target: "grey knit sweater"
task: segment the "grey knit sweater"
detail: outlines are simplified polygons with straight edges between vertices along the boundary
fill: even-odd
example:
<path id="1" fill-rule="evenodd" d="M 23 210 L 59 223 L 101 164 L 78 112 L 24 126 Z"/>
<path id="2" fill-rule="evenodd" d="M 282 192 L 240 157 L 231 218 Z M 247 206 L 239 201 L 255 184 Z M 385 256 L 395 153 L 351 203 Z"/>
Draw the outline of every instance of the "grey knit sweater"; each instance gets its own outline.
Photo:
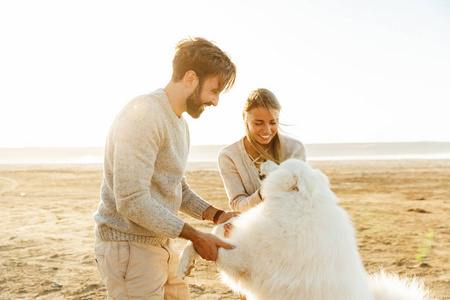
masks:
<path id="1" fill-rule="evenodd" d="M 165 243 L 168 238 L 178 237 L 184 225 L 183 221 L 176 215 L 179 210 L 197 219 L 201 219 L 203 211 L 211 205 L 202 199 L 190 189 L 185 179 L 184 174 L 189 148 L 189 132 L 187 124 L 183 117 L 178 118 L 172 109 L 164 90 L 160 89 L 152 93 L 138 97 L 130 101 L 117 116 L 109 132 L 105 149 L 103 184 L 101 188 L 101 199 L 98 209 L 93 216 L 96 223 L 96 235 L 103 240 L 129 240 L 152 244 L 158 244 Z"/>

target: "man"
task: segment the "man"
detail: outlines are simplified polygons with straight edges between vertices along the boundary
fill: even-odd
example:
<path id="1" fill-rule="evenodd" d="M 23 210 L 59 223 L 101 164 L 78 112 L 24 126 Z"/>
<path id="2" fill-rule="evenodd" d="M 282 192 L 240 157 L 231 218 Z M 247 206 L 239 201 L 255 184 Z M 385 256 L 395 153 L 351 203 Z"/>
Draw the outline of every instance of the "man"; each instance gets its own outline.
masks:
<path id="1" fill-rule="evenodd" d="M 95 255 L 101 276 L 107 290 L 108 299 L 189 299 L 189 291 L 186 283 L 176 276 L 178 258 L 173 239 L 179 237 L 192 241 L 196 250 L 204 259 L 216 261 L 218 246 L 232 250 L 233 246 L 220 240 L 216 236 L 196 230 L 177 216 L 178 209 L 194 218 L 210 220 L 217 224 L 224 222 L 236 214 L 232 212 L 223 212 L 202 199 L 190 189 L 184 178 L 184 174 L 189 148 L 189 132 L 187 124 L 182 115 L 185 111 L 194 118 L 198 118 L 207 106 L 217 106 L 220 92 L 229 90 L 233 86 L 236 74 L 236 68 L 227 55 L 214 44 L 202 38 L 192 38 L 181 41 L 177 46 L 173 62 L 173 72 L 171 80 L 164 89 L 159 89 L 152 93 L 135 98 L 126 105 L 115 119 L 109 132 L 105 148 L 104 175 L 99 206 L 94 215 L 95 223 Z"/>

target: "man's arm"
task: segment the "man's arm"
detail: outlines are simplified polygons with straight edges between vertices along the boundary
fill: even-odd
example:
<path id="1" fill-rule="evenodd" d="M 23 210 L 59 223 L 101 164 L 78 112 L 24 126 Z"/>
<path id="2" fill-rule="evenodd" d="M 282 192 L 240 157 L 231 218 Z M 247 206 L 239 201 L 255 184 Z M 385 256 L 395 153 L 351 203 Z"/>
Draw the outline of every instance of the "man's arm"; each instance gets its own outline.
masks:
<path id="1" fill-rule="evenodd" d="M 212 221 L 217 225 L 225 222 L 234 217 L 238 216 L 240 212 L 230 211 L 226 212 L 218 209 L 212 206 L 209 206 L 203 213 L 202 217 L 204 220 L 208 220 Z"/>

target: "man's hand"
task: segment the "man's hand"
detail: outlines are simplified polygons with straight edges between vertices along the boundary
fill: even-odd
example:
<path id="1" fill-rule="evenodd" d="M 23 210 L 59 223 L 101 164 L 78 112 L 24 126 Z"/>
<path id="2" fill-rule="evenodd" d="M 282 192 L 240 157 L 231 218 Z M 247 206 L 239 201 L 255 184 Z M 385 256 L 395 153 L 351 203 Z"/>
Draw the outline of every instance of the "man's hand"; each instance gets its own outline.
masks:
<path id="1" fill-rule="evenodd" d="M 186 222 L 180 234 L 180 237 L 191 240 L 195 249 L 198 253 L 203 259 L 212 261 L 216 261 L 217 257 L 218 248 L 222 247 L 226 249 L 234 249 L 233 245 L 225 242 L 218 237 L 213 234 L 201 232 L 190 226 Z"/>
<path id="2" fill-rule="evenodd" d="M 213 234 L 207 233 L 203 233 L 198 239 L 192 240 L 194 247 L 198 253 L 203 259 L 211 261 L 216 261 L 217 257 L 218 249 L 220 247 L 227 249 L 234 249 L 235 247 L 231 244 L 225 242 Z"/>

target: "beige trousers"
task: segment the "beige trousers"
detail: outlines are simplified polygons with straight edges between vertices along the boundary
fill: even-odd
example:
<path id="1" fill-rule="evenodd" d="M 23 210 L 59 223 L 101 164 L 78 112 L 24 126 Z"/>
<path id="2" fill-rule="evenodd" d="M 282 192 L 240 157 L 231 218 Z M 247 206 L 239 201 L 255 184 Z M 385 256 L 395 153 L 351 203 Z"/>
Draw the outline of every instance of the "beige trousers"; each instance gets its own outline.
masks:
<path id="1" fill-rule="evenodd" d="M 95 242 L 95 256 L 102 279 L 106 287 L 108 299 L 140 299 L 163 300 L 190 300 L 189 289 L 185 281 L 181 279 L 176 275 L 176 271 L 179 261 L 174 241 L 171 238 L 168 243 L 164 245 L 151 245 L 130 241 L 103 241 L 96 237 Z"/>

